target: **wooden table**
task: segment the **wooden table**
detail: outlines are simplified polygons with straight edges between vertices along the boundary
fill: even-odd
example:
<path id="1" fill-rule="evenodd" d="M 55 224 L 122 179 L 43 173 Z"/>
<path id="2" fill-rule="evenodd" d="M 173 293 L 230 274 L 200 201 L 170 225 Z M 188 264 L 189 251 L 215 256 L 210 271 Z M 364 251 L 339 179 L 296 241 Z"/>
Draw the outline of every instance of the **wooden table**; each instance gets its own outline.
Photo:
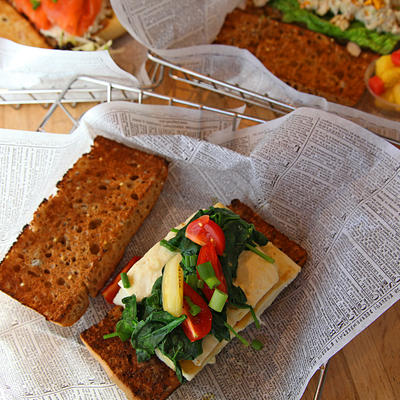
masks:
<path id="1" fill-rule="evenodd" d="M 400 302 L 398 302 L 331 359 L 329 365 L 322 394 L 320 398 L 324 400 L 345 400 L 349 399 L 362 400 L 376 399 L 393 400 L 400 398 Z M 27 130 L 36 130 L 47 110 L 40 106 L 34 105 L 23 105 L 17 110 L 10 106 L 0 106 L 0 127 Z M 239 104 L 232 100 L 227 100 L 217 95 L 204 92 L 194 91 L 183 84 L 177 84 L 167 78 L 156 91 L 170 96 L 221 107 L 225 106 L 232 107 Z M 46 126 L 46 131 L 59 133 L 68 132 L 72 126 L 65 116 L 62 111 L 58 110 Z M 318 380 L 318 371 L 310 382 L 302 400 L 313 400 Z M 75 107 L 66 106 L 74 117 L 78 117 L 85 111 L 94 105 L 92 104 L 79 104 Z M 253 114 L 269 119 L 274 116 L 268 111 L 253 109 Z M 152 103 L 156 101 L 145 101 Z"/>

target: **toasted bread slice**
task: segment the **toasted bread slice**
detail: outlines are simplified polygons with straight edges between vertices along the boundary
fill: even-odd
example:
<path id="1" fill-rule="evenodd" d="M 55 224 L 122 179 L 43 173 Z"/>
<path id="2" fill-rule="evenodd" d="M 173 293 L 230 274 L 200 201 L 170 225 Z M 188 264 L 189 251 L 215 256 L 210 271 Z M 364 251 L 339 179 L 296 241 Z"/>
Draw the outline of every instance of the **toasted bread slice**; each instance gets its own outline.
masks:
<path id="1" fill-rule="evenodd" d="M 40 34 L 28 20 L 19 13 L 5 0 L 0 0 L 0 37 L 2 37 L 24 45 L 45 48 L 50 48 L 44 37 Z"/>
<path id="2" fill-rule="evenodd" d="M 154 399 L 165 399 L 180 384 L 171 369 L 172 377 L 168 372 L 168 367 L 156 357 L 145 363 L 137 364 L 135 352 L 129 343 L 124 343 L 118 338 L 104 340 L 103 335 L 114 332 L 116 323 L 119 319 L 121 314 L 121 307 L 115 307 L 100 323 L 88 329 L 81 334 L 81 338 L 89 350 L 102 365 L 110 377 L 126 394 L 129 399 L 141 400 Z M 284 250 L 297 260 L 300 265 L 304 265 L 307 257 L 305 250 L 279 232 L 248 207 L 238 200 L 233 200 L 229 208 L 249 222 L 254 224 L 257 230 L 269 235 L 271 242 L 277 247 Z M 256 311 L 260 313 L 265 310 L 276 297 L 298 273 L 298 269 L 291 268 L 289 263 L 287 269 L 279 271 L 279 280 L 262 298 Z M 190 378 L 200 371 L 202 367 L 226 345 L 225 341 L 218 343 L 215 339 L 216 345 L 200 365 L 196 365 L 191 361 L 181 362 L 182 367 L 186 374 Z M 234 326 L 239 330 L 245 328 L 251 321 L 247 315 Z M 157 383 L 164 381 L 165 388 L 163 393 L 160 384 L 154 386 L 152 376 L 158 377 Z M 150 375 L 148 379 L 141 378 L 146 373 Z"/>
<path id="3" fill-rule="evenodd" d="M 249 8 L 245 10 L 236 9 L 228 15 L 215 43 L 226 44 L 248 49 L 263 63 L 270 72 L 291 86 L 298 90 L 316 95 L 322 96 L 331 101 L 352 106 L 356 105 L 365 91 L 364 76 L 366 68 L 377 55 L 371 52 L 363 51 L 359 57 L 352 56 L 343 45 L 326 36 L 292 24 L 287 24 L 264 15 L 260 15 L 260 9 Z"/>
<path id="4" fill-rule="evenodd" d="M 95 140 L 91 151 L 80 158 L 57 185 L 58 189 L 57 194 L 41 204 L 35 213 L 32 221 L 25 228 L 0 265 L 0 289 L 20 302 L 44 315 L 48 320 L 64 326 L 72 325 L 82 316 L 88 306 L 89 296 L 95 297 L 112 274 L 122 257 L 126 247 L 132 236 L 138 229 L 157 200 L 167 176 L 167 165 L 163 159 L 125 146 L 99 136 Z"/>
<path id="5" fill-rule="evenodd" d="M 81 338 L 84 343 L 95 358 L 100 362 L 112 381 L 116 383 L 125 393 L 129 400 L 162 400 L 166 398 L 179 386 L 179 382 L 174 371 L 167 366 L 156 357 L 152 357 L 149 361 L 141 363 L 137 362 L 135 351 L 132 347 L 129 341 L 123 343 L 118 337 L 104 340 L 103 335 L 114 332 L 116 323 L 120 320 L 123 308 L 118 306 L 113 308 L 99 324 L 93 326 L 82 333 Z"/>

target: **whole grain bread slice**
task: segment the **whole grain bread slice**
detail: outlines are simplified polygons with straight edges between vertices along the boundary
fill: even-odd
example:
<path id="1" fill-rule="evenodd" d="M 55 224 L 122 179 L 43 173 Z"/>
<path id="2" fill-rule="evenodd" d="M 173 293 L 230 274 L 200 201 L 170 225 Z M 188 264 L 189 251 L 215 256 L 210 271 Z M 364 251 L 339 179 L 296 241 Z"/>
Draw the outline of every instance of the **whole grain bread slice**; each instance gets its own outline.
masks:
<path id="1" fill-rule="evenodd" d="M 364 76 L 366 69 L 370 63 L 377 55 L 368 51 L 363 51 L 359 57 L 354 57 L 346 50 L 345 46 L 326 36 L 309 30 L 299 26 L 285 23 L 270 17 L 271 13 L 268 8 L 262 9 L 266 12 L 261 14 L 260 9 L 248 7 L 246 10 L 236 9 L 228 15 L 221 30 L 216 39 L 215 43 L 226 44 L 248 49 L 261 61 L 270 72 L 291 86 L 301 91 L 321 96 L 331 101 L 352 106 L 356 105 L 365 91 Z"/>
<path id="2" fill-rule="evenodd" d="M 57 185 L 57 193 L 39 206 L 30 224 L 26 226 L 0 265 L 0 289 L 23 304 L 39 312 L 52 322 L 65 326 L 72 325 L 83 315 L 88 306 L 90 296 L 95 297 L 114 271 L 122 257 L 127 245 L 154 205 L 161 191 L 167 176 L 167 165 L 164 159 L 123 145 L 114 141 L 98 136 L 95 140 L 91 151 L 80 158 Z"/>
<path id="3" fill-rule="evenodd" d="M 114 307 L 101 322 L 85 330 L 81 335 L 82 340 L 90 352 L 101 364 L 109 376 L 125 393 L 129 400 L 146 400 L 155 399 L 162 400 L 166 398 L 179 386 L 179 382 L 174 372 L 156 357 L 152 357 L 149 362 L 138 363 L 136 358 L 135 351 L 128 341 L 123 342 L 117 337 L 105 340 L 103 336 L 115 331 L 115 325 L 121 317 L 122 307 Z M 282 234 L 264 220 L 249 207 L 238 200 L 233 200 L 229 208 L 236 213 L 243 219 L 250 223 L 254 224 L 255 228 L 266 235 L 274 245 L 283 251 L 297 263 L 301 266 L 305 264 L 307 257 L 306 251 L 300 246 Z"/>

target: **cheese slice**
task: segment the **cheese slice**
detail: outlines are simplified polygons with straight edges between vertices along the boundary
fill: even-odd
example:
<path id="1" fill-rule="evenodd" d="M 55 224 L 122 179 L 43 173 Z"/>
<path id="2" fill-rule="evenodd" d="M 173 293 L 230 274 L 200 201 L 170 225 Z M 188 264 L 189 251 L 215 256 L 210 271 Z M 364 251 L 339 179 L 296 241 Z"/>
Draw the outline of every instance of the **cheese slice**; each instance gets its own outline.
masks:
<path id="1" fill-rule="evenodd" d="M 247 303 L 251 305 L 259 317 L 277 296 L 299 273 L 300 267 L 286 255 L 270 242 L 258 249 L 274 259 L 275 263 L 270 263 L 251 251 L 244 251 L 239 255 L 237 274 L 234 284 L 242 288 L 247 298 Z M 157 243 L 136 263 L 132 267 L 127 274 L 131 284 L 130 288 L 126 289 L 121 287 L 113 302 L 122 306 L 122 299 L 135 293 L 139 302 L 150 294 L 154 283 L 161 274 L 163 266 L 176 254 Z M 228 342 L 224 341 L 220 342 L 212 335 L 208 335 L 202 340 L 203 352 L 194 361 L 186 360 L 180 362 L 183 376 L 190 381 L 207 363 L 215 362 L 215 357 Z M 227 321 L 236 331 L 240 331 L 253 321 L 250 311 L 247 309 L 227 308 Z M 157 350 L 156 355 L 169 366 L 173 368 L 171 361 Z M 165 237 L 166 241 L 173 237 L 175 233 L 171 232 Z M 191 215 L 184 223 L 176 228 L 181 229 L 192 217 Z M 224 207 L 220 202 L 213 207 Z"/>

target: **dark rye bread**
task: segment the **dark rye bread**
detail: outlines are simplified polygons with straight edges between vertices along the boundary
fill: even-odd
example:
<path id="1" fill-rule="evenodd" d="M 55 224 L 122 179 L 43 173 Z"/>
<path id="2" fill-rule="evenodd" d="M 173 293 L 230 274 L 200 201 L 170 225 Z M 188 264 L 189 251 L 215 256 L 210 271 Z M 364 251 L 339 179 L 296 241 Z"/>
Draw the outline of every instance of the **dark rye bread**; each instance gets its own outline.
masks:
<path id="1" fill-rule="evenodd" d="M 81 335 L 81 339 L 95 358 L 100 362 L 112 381 L 118 385 L 124 392 L 129 400 L 133 399 L 138 400 L 161 400 L 166 398 L 179 386 L 179 382 L 174 371 L 167 366 L 156 357 L 152 357 L 149 361 L 138 363 L 136 358 L 136 354 L 129 341 L 123 342 L 117 337 L 105 340 L 103 339 L 103 335 L 114 332 L 116 323 L 120 320 L 122 312 L 122 307 L 114 307 L 101 322 L 84 331 Z"/>
<path id="2" fill-rule="evenodd" d="M 95 140 L 91 151 L 80 158 L 57 185 L 57 193 L 39 206 L 30 224 L 26 226 L 0 265 L 0 289 L 23 304 L 39 312 L 52 322 L 65 326 L 72 325 L 83 315 L 88 306 L 90 296 L 95 297 L 112 274 L 122 257 L 126 247 L 132 236 L 138 229 L 157 200 L 167 176 L 167 163 L 162 159 L 99 136 Z"/>
<path id="3" fill-rule="evenodd" d="M 378 55 L 364 50 L 359 57 L 352 56 L 343 45 L 326 36 L 292 24 L 287 24 L 275 19 L 277 15 L 270 8 L 260 9 L 248 6 L 246 10 L 236 9 L 228 15 L 215 43 L 226 44 L 248 49 L 263 63 L 270 72 L 291 86 L 301 91 L 321 96 L 331 101 L 352 106 L 356 105 L 365 91 L 364 76 L 365 71 L 370 63 Z M 274 18 L 269 17 L 271 13 Z"/>
<path id="4" fill-rule="evenodd" d="M 91 353 L 102 365 L 109 376 L 125 393 L 128 399 L 139 400 L 161 400 L 166 398 L 179 386 L 179 382 L 172 370 L 156 357 L 152 357 L 150 361 L 137 364 L 135 352 L 129 342 L 122 342 L 118 337 L 104 340 L 104 335 L 115 331 L 115 326 L 121 316 L 122 307 L 114 307 L 102 321 L 86 330 L 81 334 L 81 338 Z M 278 231 L 271 225 L 267 223 L 249 207 L 237 200 L 233 200 L 229 208 L 245 220 L 254 224 L 255 228 L 266 235 L 272 243 L 283 251 L 302 267 L 305 263 L 307 258 L 306 251 Z"/>

